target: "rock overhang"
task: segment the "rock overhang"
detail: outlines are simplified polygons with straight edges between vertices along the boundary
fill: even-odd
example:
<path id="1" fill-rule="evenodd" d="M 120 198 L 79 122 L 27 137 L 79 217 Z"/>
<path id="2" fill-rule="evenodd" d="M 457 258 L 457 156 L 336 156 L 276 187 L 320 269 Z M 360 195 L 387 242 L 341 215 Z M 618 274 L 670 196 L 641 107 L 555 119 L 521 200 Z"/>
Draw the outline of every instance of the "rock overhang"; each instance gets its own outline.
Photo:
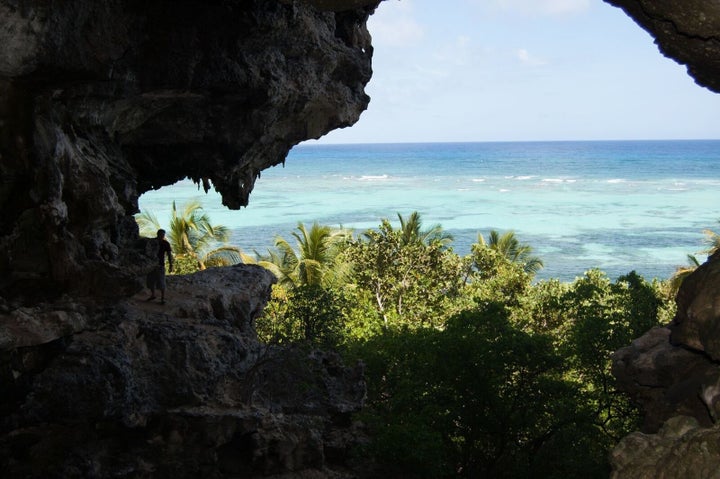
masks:
<path id="1" fill-rule="evenodd" d="M 372 44 L 365 24 L 378 2 L 333 2 L 319 9 L 307 3 L 266 0 L 162 2 L 147 4 L 130 0 L 116 1 L 22 2 L 0 1 L 0 14 L 6 20 L 0 28 L 0 126 L 0 172 L 5 180 L 0 185 L 0 269 L 5 275 L 0 292 L 19 282 L 30 289 L 47 279 L 52 288 L 79 289 L 78 279 L 92 269 L 90 276 L 113 276 L 115 269 L 126 270 L 133 259 L 122 257 L 138 236 L 132 220 L 140 193 L 190 178 L 207 189 L 212 184 L 231 210 L 245 206 L 261 170 L 282 163 L 294 144 L 355 123 L 370 101 L 364 89 L 371 76 Z M 116 292 L 124 295 L 130 284 Z"/>
<path id="2" fill-rule="evenodd" d="M 218 344 L 240 333 L 244 339 L 233 341 L 238 366 L 253 354 L 261 350 L 252 340 L 252 314 L 240 327 L 228 323 L 216 300 L 177 315 L 187 327 L 165 319 L 127 314 L 123 302 L 137 290 L 148 259 L 139 252 L 137 228 L 133 218 L 140 193 L 189 177 L 205 185 L 213 183 L 231 209 L 246 205 L 255 180 L 263 169 L 282 162 L 292 145 L 354 123 L 370 101 L 363 89 L 371 77 L 372 46 L 365 22 L 380 0 L 263 0 L 158 2 L 78 0 L 59 2 L 0 0 L 0 125 L 0 313 L 13 319 L 2 323 L 30 333 L 1 336 L 4 357 L 21 358 L 24 369 L 10 369 L 12 361 L 0 361 L 2 380 L 14 378 L 12 408 L 21 403 L 33 376 L 42 373 L 41 390 L 51 399 L 63 384 L 65 352 L 85 351 L 90 358 L 106 358 L 109 366 L 127 362 L 106 404 L 94 404 L 103 418 L 118 419 L 127 427 L 140 428 L 147 417 L 169 413 L 162 427 L 193 422 L 195 430 L 214 427 L 214 416 L 233 424 L 233 437 L 216 437 L 208 455 L 245 441 L 243 413 L 267 424 L 267 440 L 275 440 L 272 414 L 207 409 L 211 403 L 240 389 L 224 387 L 224 374 L 217 377 L 218 394 L 208 392 L 204 374 L 187 398 L 201 403 L 181 411 L 167 411 L 168 404 L 153 400 L 154 409 L 135 414 L 131 406 L 148 402 L 148 391 L 127 387 L 166 373 L 165 361 L 133 362 L 123 358 L 142 357 L 143 348 L 127 344 L 165 337 L 173 331 L 192 347 L 196 330 L 206 334 L 203 320 L 218 328 Z M 720 92 L 719 3 L 699 1 L 605 0 L 620 7 L 655 37 L 661 51 L 684 65 L 700 85 Z M 715 315 L 700 325 L 678 316 L 673 336 L 689 343 L 677 348 L 668 341 L 669 331 L 655 330 L 650 352 L 663 359 L 682 353 L 694 370 L 703 358 L 688 351 L 696 344 L 717 347 L 713 339 L 696 333 L 714 328 Z M 188 279 L 194 291 L 211 291 L 219 278 L 233 276 L 231 283 L 247 289 L 260 288 L 234 308 L 260 314 L 271 280 L 265 275 L 237 280 L 251 269 L 240 267 L 234 271 L 214 272 Z M 347 410 L 361 405 L 363 389 L 361 374 L 348 372 Z M 34 426 L 20 435 L 6 434 L 2 440 L 38 441 L 63 435 Z M 716 298 L 717 285 L 691 281 L 683 292 L 691 297 Z M 171 453 L 178 448 L 174 432 L 147 431 Z M 681 411 L 703 410 L 693 390 L 686 397 L 695 402 Z M 655 425 L 678 411 L 659 407 Z M 36 400 L 27 403 L 39 414 L 51 403 Z M 208 364 L 227 359 L 200 349 Z M 176 341 L 166 347 L 179 357 L 185 353 Z M 104 382 L 85 368 L 77 369 L 91 381 Z M 313 457 L 321 458 L 323 444 L 314 444 Z M 109 425 L 85 424 L 88 433 Z M 85 297 L 75 302 L 61 293 Z M 241 374 L 233 378 L 238 384 L 248 378 Z M 129 450 L 128 464 L 138 455 Z M 82 335 L 69 350 L 74 335 Z M 108 415 L 103 406 L 115 405 Z M 670 382 L 660 386 L 678 389 Z M 184 381 L 169 386 L 183 388 Z M 706 364 L 715 373 L 716 363 Z M 162 390 L 154 398 L 167 396 Z"/>

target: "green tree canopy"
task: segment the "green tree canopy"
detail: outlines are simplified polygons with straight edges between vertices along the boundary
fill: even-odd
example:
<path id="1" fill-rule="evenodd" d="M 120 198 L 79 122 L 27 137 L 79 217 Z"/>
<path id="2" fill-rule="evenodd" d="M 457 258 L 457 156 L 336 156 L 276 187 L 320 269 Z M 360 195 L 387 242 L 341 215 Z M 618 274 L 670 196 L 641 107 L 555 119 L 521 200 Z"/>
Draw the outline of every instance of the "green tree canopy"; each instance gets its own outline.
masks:
<path id="1" fill-rule="evenodd" d="M 225 266 L 242 262 L 244 255 L 240 249 L 229 244 L 230 230 L 222 225 L 213 224 L 207 214 L 203 212 L 202 204 L 196 200 L 190 200 L 179 210 L 173 200 L 167 236 L 174 254 L 181 263 L 184 258 L 190 259 L 196 266 L 189 271 L 177 271 L 181 272 L 190 272 L 194 270 L 202 270 L 212 266 Z M 157 230 L 162 228 L 156 216 L 151 211 L 144 211 L 135 216 L 142 236 L 147 237 L 155 237 Z"/>
<path id="2" fill-rule="evenodd" d="M 346 281 L 350 274 L 352 268 L 340 257 L 345 245 L 352 236 L 352 231 L 344 228 L 332 228 L 315 222 L 309 230 L 303 223 L 298 223 L 297 230 L 291 234 L 295 240 L 295 246 L 279 235 L 275 240 L 274 250 L 268 250 L 268 254 L 260 256 L 258 263 L 273 272 L 278 279 L 279 284 L 287 289 L 291 289 L 301 286 L 314 286 L 329 287 L 339 285 Z"/>
<path id="3" fill-rule="evenodd" d="M 460 258 L 445 247 L 446 243 L 434 235 L 416 234 L 420 224 L 419 217 L 411 215 L 410 221 L 404 222 L 404 228 L 394 229 L 388 219 L 383 219 L 379 229 L 366 231 L 362 237 L 352 241 L 347 250 L 347 256 L 354 266 L 354 280 L 359 289 L 366 292 L 381 316 L 386 327 L 394 325 L 419 326 L 440 325 L 449 314 L 448 307 L 463 286 L 463 263 Z"/>
<path id="4" fill-rule="evenodd" d="M 453 239 L 452 235 L 443 231 L 442 226 L 438 224 L 433 225 L 426 229 L 422 229 L 422 220 L 420 215 L 417 211 L 413 211 L 406 219 L 399 213 L 397 214 L 400 224 L 402 243 L 406 245 L 417 243 L 428 245 L 435 242 L 439 242 L 443 246 L 447 247 L 452 243 Z"/>
<path id="5" fill-rule="evenodd" d="M 451 319 L 444 330 L 424 329 L 385 332 L 363 344 L 361 353 L 366 363 L 369 384 L 368 409 L 362 417 L 370 427 L 374 438 L 367 451 L 379 462 L 381 469 L 407 477 L 441 478 L 458 477 L 607 477 L 608 472 L 603 452 L 587 453 L 598 433 L 592 424 L 592 412 L 585 409 L 578 396 L 576 385 L 564 378 L 568 367 L 551 346 L 549 336 L 521 331 L 509 321 L 509 310 L 499 303 L 487 303 L 474 310 L 465 312 Z M 559 449 L 566 454 L 555 454 Z"/>
<path id="6" fill-rule="evenodd" d="M 303 245 L 294 250 L 288 244 L 273 251 L 278 264 L 285 267 L 293 289 L 276 288 L 265 315 L 256 322 L 262 337 L 339 347 L 348 358 L 362 359 L 367 365 L 368 400 L 361 419 L 370 427 L 371 439 L 364 451 L 383 473 L 396 477 L 535 477 L 552 478 L 609 476 L 608 453 L 618 438 L 637 428 L 640 415 L 626 396 L 616 389 L 610 371 L 612 353 L 672 315 L 672 304 L 662 295 L 659 281 L 648 282 L 634 272 L 612 281 L 600 270 L 590 270 L 570 284 L 554 280 L 534 282 L 532 273 L 526 269 L 531 253 L 514 236 L 495 234 L 472 245 L 470 256 L 461 258 L 441 241 L 425 239 L 418 214 L 402 219 L 396 229 L 385 218 L 377 228 L 337 243 L 340 252 L 321 263 L 353 268 L 340 288 L 322 285 L 323 268 L 305 267 L 319 274 L 301 274 L 300 260 L 306 256 L 324 258 L 322 242 L 303 227 L 292 236 Z M 318 237 L 329 234 L 318 226 Z"/>
<path id="7" fill-rule="evenodd" d="M 513 231 L 508 231 L 502 234 L 495 230 L 491 230 L 488 241 L 486 241 L 482 234 L 478 233 L 478 239 L 477 244 L 488 247 L 497 252 L 512 262 L 521 265 L 524 271 L 530 274 L 535 274 L 543 267 L 543 263 L 540 258 L 532 255 L 532 246 L 520 243 Z"/>

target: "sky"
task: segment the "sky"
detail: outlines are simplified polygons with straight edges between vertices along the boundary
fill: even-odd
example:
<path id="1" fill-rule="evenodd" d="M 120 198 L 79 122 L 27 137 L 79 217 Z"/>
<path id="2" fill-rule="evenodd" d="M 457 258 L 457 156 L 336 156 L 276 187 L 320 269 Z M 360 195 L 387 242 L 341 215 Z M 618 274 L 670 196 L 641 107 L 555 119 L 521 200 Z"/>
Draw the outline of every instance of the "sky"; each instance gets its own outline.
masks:
<path id="1" fill-rule="evenodd" d="M 684 67 L 661 55 L 651 36 L 621 10 L 597 0 L 385 0 L 367 23 L 373 39 L 373 77 L 365 89 L 372 101 L 355 126 L 330 132 L 315 143 L 356 143 L 644 139 L 720 139 L 720 96 L 694 83 Z"/>

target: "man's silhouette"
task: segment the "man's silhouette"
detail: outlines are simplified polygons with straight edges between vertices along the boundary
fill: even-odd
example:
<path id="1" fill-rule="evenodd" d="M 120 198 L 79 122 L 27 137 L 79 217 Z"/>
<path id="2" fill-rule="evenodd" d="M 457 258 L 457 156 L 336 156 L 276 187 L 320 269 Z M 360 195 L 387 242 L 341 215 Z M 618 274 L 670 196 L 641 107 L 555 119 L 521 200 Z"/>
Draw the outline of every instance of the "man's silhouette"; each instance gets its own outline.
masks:
<path id="1" fill-rule="evenodd" d="M 156 243 L 157 241 L 157 262 L 155 268 L 148 274 L 147 281 L 147 286 L 150 290 L 151 294 L 147 301 L 155 300 L 155 289 L 159 289 L 161 297 L 160 304 L 165 304 L 165 291 L 166 287 L 165 274 L 165 257 L 167 254 L 169 272 L 173 272 L 173 258 L 170 244 L 165 238 L 165 230 L 159 229 L 157 232 Z"/>

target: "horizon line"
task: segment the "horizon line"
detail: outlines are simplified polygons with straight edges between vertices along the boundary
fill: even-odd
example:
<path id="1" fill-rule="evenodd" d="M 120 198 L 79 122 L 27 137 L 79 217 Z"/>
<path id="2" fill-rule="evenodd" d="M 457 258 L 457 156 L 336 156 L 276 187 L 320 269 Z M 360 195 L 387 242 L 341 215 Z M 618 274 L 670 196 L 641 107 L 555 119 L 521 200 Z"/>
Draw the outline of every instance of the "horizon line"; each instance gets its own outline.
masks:
<path id="1" fill-rule="evenodd" d="M 660 139 L 654 138 L 645 139 L 639 138 L 637 139 L 609 139 L 563 140 L 559 139 L 545 140 L 451 140 L 429 141 L 382 141 L 360 142 L 324 142 L 319 139 L 311 139 L 305 140 L 293 146 L 348 146 L 371 145 L 407 145 L 430 144 L 467 144 L 490 143 L 588 143 L 592 142 L 597 143 L 605 142 L 609 143 L 626 142 L 691 142 L 698 141 L 709 142 L 720 141 L 720 138 L 678 138 Z"/>

